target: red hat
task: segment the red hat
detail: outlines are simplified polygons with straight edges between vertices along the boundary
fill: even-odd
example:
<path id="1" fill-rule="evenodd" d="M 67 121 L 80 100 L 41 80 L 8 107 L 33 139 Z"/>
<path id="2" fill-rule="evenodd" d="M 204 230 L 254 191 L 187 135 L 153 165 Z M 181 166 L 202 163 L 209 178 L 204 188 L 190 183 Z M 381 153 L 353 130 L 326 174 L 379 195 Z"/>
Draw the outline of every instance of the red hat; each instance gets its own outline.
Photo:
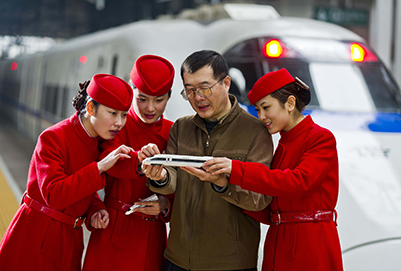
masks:
<path id="1" fill-rule="evenodd" d="M 97 74 L 92 77 L 87 88 L 87 94 L 98 103 L 116 110 L 128 111 L 131 105 L 133 97 L 133 93 L 132 89 L 128 83 L 118 77 L 112 75 L 106 74 Z"/>
<path id="2" fill-rule="evenodd" d="M 288 71 L 284 68 L 283 68 L 276 71 L 272 71 L 264 75 L 260 78 L 258 80 L 253 86 L 251 90 L 248 94 L 248 98 L 251 104 L 253 105 L 258 101 L 264 97 L 270 94 L 288 84 L 295 82 L 295 80 Z"/>
<path id="3" fill-rule="evenodd" d="M 142 92 L 149 95 L 154 96 L 160 96 L 165 94 L 170 91 L 173 83 L 174 75 L 174 68 L 172 64 L 167 60 L 161 57 L 153 55 L 144 55 L 137 59 L 131 71 L 130 76 L 132 83 Z"/>

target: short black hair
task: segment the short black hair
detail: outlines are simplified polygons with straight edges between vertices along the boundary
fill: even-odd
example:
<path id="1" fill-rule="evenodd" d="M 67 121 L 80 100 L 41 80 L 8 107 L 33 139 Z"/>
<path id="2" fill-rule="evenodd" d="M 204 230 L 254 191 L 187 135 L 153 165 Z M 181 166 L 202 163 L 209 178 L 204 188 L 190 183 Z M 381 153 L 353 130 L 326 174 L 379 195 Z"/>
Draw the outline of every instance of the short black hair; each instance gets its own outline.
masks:
<path id="1" fill-rule="evenodd" d="M 186 58 L 182 64 L 181 69 L 181 77 L 183 80 L 183 75 L 185 72 L 191 74 L 208 65 L 213 69 L 213 73 L 214 79 L 218 80 L 223 78 L 228 75 L 228 65 L 226 61 L 223 56 L 219 53 L 215 51 L 209 50 L 200 50 L 202 51 L 197 51 L 193 53 Z"/>

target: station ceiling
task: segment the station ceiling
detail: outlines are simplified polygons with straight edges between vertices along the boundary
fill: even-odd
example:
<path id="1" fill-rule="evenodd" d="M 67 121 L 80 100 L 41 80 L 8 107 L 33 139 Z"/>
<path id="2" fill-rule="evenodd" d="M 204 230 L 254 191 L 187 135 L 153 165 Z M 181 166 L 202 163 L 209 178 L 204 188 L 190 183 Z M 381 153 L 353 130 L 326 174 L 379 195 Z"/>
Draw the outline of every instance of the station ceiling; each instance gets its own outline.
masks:
<path id="1" fill-rule="evenodd" d="M 188 0 L 0 0 L 0 36 L 46 36 L 54 38 L 69 38 L 103 29 L 121 25 L 142 19 L 153 19 L 162 14 L 172 14 L 177 13 L 184 8 L 192 8 L 199 4 L 211 2 L 210 1 Z"/>

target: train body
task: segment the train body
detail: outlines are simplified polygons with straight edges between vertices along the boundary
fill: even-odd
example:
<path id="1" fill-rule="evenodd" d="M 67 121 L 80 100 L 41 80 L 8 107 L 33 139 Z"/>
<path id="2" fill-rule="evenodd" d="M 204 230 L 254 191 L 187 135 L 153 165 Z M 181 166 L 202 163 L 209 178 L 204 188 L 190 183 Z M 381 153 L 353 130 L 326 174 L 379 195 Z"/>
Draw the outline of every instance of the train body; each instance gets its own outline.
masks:
<path id="1" fill-rule="evenodd" d="M 72 39 L 45 52 L 0 62 L 0 106 L 1 114 L 17 125 L 19 130 L 33 140 L 48 126 L 72 114 L 71 99 L 78 91 L 78 83 L 90 79 L 94 73 L 112 73 L 128 81 L 130 71 L 136 59 L 143 54 L 154 54 L 163 56 L 172 62 L 176 70 L 173 92 L 164 116 L 173 121 L 182 116 L 195 114 L 188 102 L 183 100 L 179 94 L 183 86 L 180 76 L 180 65 L 191 52 L 203 49 L 213 49 L 224 55 L 229 65 L 232 85 L 230 90 L 250 113 L 256 115 L 253 108 L 247 101 L 247 93 L 259 77 L 270 71 L 285 67 L 292 75 L 300 78 L 311 87 L 312 99 L 305 113 L 310 114 L 316 123 L 331 130 L 336 137 L 340 163 L 340 193 L 337 207 L 339 230 L 345 270 L 397 270 L 401 264 L 399 254 L 401 250 L 401 117 L 400 112 L 401 96 L 400 91 L 391 74 L 373 51 L 361 37 L 341 27 L 331 24 L 308 19 L 279 17 L 273 14 L 269 19 L 222 19 L 205 25 L 195 21 L 182 19 L 141 21 Z M 12 62 L 18 62 L 18 69 L 10 70 Z M 79 60 L 83 55 L 87 62 Z M 264 234 L 268 227 L 262 226 Z M 279 138 L 275 134 L 274 143 Z"/>

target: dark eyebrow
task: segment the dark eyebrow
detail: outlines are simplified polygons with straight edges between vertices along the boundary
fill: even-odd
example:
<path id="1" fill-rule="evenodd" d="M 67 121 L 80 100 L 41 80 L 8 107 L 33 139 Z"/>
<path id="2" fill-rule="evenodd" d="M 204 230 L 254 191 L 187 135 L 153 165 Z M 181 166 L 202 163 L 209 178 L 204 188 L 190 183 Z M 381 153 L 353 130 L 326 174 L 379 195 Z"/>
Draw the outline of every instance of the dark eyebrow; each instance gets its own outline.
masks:
<path id="1" fill-rule="evenodd" d="M 199 85 L 210 84 L 208 81 L 204 81 L 200 83 L 199 82 L 198 87 Z M 184 87 L 189 86 L 193 86 L 190 84 L 184 84 Z"/>

